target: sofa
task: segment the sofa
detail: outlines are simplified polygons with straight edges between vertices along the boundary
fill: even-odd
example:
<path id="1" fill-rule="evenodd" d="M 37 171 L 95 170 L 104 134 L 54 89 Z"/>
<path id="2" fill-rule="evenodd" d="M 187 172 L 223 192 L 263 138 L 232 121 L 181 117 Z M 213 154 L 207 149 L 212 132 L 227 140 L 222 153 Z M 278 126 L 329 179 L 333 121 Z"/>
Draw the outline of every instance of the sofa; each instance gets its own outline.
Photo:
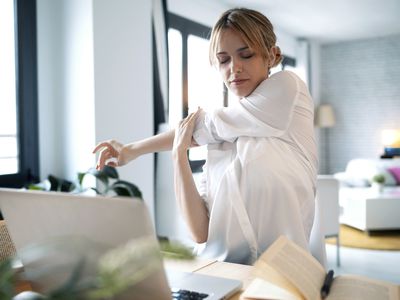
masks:
<path id="1" fill-rule="evenodd" d="M 344 172 L 334 174 L 334 177 L 339 180 L 340 184 L 339 194 L 340 216 L 340 222 L 365 231 L 400 229 L 400 158 L 386 159 L 369 159 L 357 158 L 349 161 Z M 382 188 L 377 191 L 371 179 L 378 174 L 382 175 L 385 179 Z"/>
<path id="2" fill-rule="evenodd" d="M 382 174 L 385 179 L 384 185 L 385 189 L 390 190 L 396 189 L 400 191 L 400 177 L 397 177 L 397 173 L 400 169 L 400 158 L 388 159 L 367 159 L 359 158 L 357 159 L 353 159 L 349 161 L 344 172 L 334 174 L 334 177 L 340 181 L 342 187 L 359 187 L 363 188 L 370 187 L 372 178 L 378 174 Z"/>

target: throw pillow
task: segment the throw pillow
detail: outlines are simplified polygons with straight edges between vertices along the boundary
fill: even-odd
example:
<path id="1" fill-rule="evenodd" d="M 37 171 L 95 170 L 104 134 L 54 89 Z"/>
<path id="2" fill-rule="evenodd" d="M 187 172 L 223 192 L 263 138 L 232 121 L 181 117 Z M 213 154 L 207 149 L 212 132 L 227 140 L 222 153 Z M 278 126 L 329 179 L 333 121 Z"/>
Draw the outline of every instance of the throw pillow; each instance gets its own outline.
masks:
<path id="1" fill-rule="evenodd" d="M 400 167 L 390 167 L 392 168 L 388 168 L 388 170 L 393 176 L 396 179 L 397 185 L 400 185 Z"/>

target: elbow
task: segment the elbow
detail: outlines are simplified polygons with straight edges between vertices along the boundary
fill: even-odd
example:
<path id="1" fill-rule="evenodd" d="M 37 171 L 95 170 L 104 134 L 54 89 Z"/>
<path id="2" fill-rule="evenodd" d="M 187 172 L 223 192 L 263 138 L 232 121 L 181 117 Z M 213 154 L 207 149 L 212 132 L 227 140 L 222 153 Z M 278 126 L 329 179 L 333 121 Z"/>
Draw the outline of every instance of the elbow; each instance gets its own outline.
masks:
<path id="1" fill-rule="evenodd" d="M 207 240 L 207 238 L 196 238 L 194 239 L 196 243 L 201 244 L 205 243 Z"/>
<path id="2" fill-rule="evenodd" d="M 193 233 L 193 239 L 196 243 L 201 244 L 207 242 L 208 236 L 208 232 L 204 232 L 206 233 Z"/>

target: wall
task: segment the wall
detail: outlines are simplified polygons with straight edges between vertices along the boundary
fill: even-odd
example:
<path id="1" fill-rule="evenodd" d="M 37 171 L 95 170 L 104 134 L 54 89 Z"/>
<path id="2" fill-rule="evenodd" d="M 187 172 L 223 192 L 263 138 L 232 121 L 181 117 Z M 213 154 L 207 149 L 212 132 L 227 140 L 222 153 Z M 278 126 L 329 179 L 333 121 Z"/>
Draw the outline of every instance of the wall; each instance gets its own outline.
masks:
<path id="1" fill-rule="evenodd" d="M 344 170 L 346 164 L 350 159 L 359 157 L 372 158 L 378 158 L 383 151 L 380 134 L 383 129 L 400 128 L 400 35 L 323 45 L 321 49 L 321 102 L 331 103 L 335 109 L 337 121 L 337 125 L 322 134 L 327 134 L 327 143 L 322 137 L 321 152 L 329 148 L 329 160 L 321 163 L 321 172 L 326 173 L 332 173 Z"/>
<path id="2" fill-rule="evenodd" d="M 94 0 L 93 5 L 94 51 L 95 87 L 95 115 L 96 141 L 100 141 L 113 138 L 125 143 L 151 136 L 153 132 L 153 105 L 151 27 L 151 1 L 113 0 Z M 153 155 L 149 154 L 138 159 L 130 164 L 119 169 L 120 174 L 123 178 L 136 184 L 142 190 L 144 198 L 150 207 L 150 212 L 154 211 L 153 203 L 154 199 L 154 162 Z"/>
<path id="3" fill-rule="evenodd" d="M 84 171 L 95 165 L 95 157 L 91 152 L 96 142 L 111 138 L 115 138 L 125 143 L 152 135 L 153 131 L 152 61 L 151 34 L 151 1 L 112 0 L 37 0 L 38 42 L 39 127 L 41 179 L 45 179 L 49 173 L 74 180 L 78 171 Z M 153 213 L 154 187 L 154 168 L 153 155 L 148 155 L 119 170 L 121 177 L 138 185 Z"/>
<path id="4" fill-rule="evenodd" d="M 43 180 L 50 174 L 74 180 L 78 171 L 84 171 L 95 164 L 94 156 L 90 153 L 94 143 L 94 80 L 93 75 L 92 0 L 71 0 L 67 1 L 37 0 L 37 7 L 38 82 L 39 127 L 40 176 Z"/>

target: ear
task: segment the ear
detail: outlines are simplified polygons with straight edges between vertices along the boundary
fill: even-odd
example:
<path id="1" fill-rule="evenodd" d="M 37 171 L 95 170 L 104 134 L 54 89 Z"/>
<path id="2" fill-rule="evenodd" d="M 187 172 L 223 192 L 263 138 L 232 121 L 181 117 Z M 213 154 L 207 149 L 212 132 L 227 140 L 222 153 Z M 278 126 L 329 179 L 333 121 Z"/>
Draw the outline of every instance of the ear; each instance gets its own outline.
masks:
<path id="1" fill-rule="evenodd" d="M 277 51 L 278 51 L 276 46 L 272 46 L 270 50 L 269 60 L 268 65 L 270 67 L 272 67 L 276 59 Z"/>

